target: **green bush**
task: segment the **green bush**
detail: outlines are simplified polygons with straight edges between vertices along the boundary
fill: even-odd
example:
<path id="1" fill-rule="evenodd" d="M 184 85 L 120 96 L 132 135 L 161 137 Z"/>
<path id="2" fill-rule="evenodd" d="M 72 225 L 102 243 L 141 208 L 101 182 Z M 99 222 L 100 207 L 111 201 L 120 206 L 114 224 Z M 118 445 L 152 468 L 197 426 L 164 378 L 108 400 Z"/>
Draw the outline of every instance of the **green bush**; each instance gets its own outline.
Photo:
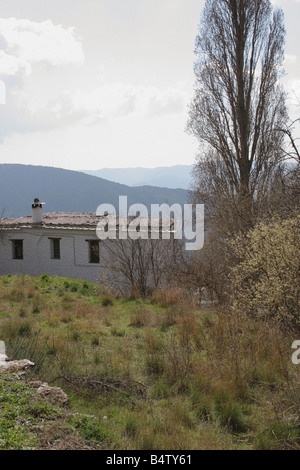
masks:
<path id="1" fill-rule="evenodd" d="M 69 419 L 69 420 L 83 438 L 89 441 L 93 441 L 99 443 L 106 441 L 109 437 L 109 433 L 103 427 L 101 423 L 97 418 L 93 416 L 83 415 L 79 415 Z"/>
<path id="2" fill-rule="evenodd" d="M 106 307 L 109 306 L 113 306 L 113 299 L 109 296 L 103 296 L 101 300 L 101 302 L 102 306 Z"/>

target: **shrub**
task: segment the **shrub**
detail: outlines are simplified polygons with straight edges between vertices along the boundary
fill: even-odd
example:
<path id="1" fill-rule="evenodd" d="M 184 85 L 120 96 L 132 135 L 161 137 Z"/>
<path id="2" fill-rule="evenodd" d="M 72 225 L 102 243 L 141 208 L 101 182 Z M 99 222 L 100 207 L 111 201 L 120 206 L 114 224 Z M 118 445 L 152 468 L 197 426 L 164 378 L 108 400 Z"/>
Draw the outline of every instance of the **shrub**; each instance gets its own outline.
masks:
<path id="1" fill-rule="evenodd" d="M 144 308 L 140 308 L 133 310 L 131 314 L 129 326 L 137 328 L 142 328 L 142 327 L 150 325 L 153 321 L 153 314 L 151 311 Z"/>
<path id="2" fill-rule="evenodd" d="M 234 432 L 246 432 L 247 428 L 243 412 L 243 408 L 241 404 L 233 400 L 228 397 L 217 397 L 215 405 L 215 414 L 221 425 L 226 427 Z"/>
<path id="3" fill-rule="evenodd" d="M 253 314 L 257 314 L 278 319 L 289 328 L 300 327 L 300 215 L 298 214 L 284 220 L 275 218 L 267 224 L 259 224 L 244 238 L 239 236 L 234 240 L 233 247 L 235 254 L 239 260 L 238 264 L 232 269 L 231 277 L 234 296 L 234 305 L 240 309 Z"/>
<path id="4" fill-rule="evenodd" d="M 71 337 L 74 342 L 76 342 L 80 341 L 81 337 L 80 333 L 78 331 L 74 330 L 72 333 Z"/>
<path id="5" fill-rule="evenodd" d="M 209 397 L 203 396 L 202 400 L 196 405 L 194 410 L 197 417 L 202 420 L 207 421 L 209 421 L 213 419 L 213 406 L 212 401 Z"/>
<path id="6" fill-rule="evenodd" d="M 94 336 L 91 341 L 91 345 L 94 346 L 99 346 L 100 342 L 99 344 L 99 338 L 96 336 Z"/>
<path id="7" fill-rule="evenodd" d="M 113 306 L 113 299 L 109 296 L 103 296 L 101 300 L 101 305 L 105 307 L 109 306 Z"/>
<path id="8" fill-rule="evenodd" d="M 166 308 L 171 305 L 175 305 L 178 304 L 183 296 L 183 292 L 177 287 L 178 288 L 173 288 L 169 287 L 169 288 L 158 288 L 154 290 L 151 296 L 151 301 L 154 303 L 158 303 L 161 307 Z"/>
<path id="9" fill-rule="evenodd" d="M 19 336 L 30 336 L 31 332 L 31 324 L 29 322 L 25 321 L 20 324 L 18 331 Z"/>
<path id="10" fill-rule="evenodd" d="M 93 441 L 98 443 L 102 443 L 108 439 L 108 433 L 103 427 L 100 422 L 96 417 L 84 415 L 79 415 L 70 419 L 71 423 L 83 438 L 89 441 Z"/>
<path id="11" fill-rule="evenodd" d="M 40 297 L 37 293 L 37 295 L 35 295 L 32 301 L 32 313 L 35 314 L 40 312 Z"/>
<path id="12" fill-rule="evenodd" d="M 75 282 L 73 282 L 70 284 L 70 288 L 71 292 L 78 292 L 79 288 L 79 284 Z"/>

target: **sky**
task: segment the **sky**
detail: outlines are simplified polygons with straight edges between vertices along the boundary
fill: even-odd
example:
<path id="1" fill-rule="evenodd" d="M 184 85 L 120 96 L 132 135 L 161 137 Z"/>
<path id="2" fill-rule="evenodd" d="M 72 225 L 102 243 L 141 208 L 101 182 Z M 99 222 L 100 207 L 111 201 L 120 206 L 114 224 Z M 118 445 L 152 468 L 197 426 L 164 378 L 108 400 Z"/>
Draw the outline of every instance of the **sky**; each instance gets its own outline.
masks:
<path id="1" fill-rule="evenodd" d="M 198 146 L 196 139 L 185 131 L 189 104 L 192 99 L 195 79 L 193 68 L 195 59 L 194 48 L 196 35 L 204 0 L 50 0 L 0 0 L 0 107 L 0 163 L 17 163 L 58 167 L 75 170 L 96 170 L 101 168 L 170 166 L 194 164 Z M 292 117 L 296 117 L 295 96 L 300 97 L 300 0 L 272 0 L 273 5 L 283 7 L 287 32 L 285 52 L 285 75 L 283 82 L 289 94 L 288 102 Z"/>

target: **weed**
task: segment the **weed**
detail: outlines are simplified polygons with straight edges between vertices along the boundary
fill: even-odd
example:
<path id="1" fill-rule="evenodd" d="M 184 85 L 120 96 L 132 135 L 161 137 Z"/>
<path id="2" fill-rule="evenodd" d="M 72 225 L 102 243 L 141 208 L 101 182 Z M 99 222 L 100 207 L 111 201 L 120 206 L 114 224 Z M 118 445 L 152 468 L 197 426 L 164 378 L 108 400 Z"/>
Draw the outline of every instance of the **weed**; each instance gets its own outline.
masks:
<path id="1" fill-rule="evenodd" d="M 130 415 L 126 416 L 124 432 L 124 434 L 126 437 L 135 438 L 138 432 L 138 428 L 139 428 L 137 420 L 135 416 L 133 415 Z"/>
<path id="2" fill-rule="evenodd" d="M 114 302 L 112 298 L 109 296 L 103 296 L 101 299 L 101 305 L 104 307 L 113 306 Z"/>
<path id="3" fill-rule="evenodd" d="M 255 440 L 254 446 L 255 450 L 288 450 L 292 448 L 299 448 L 300 434 L 299 427 L 292 422 L 274 421 L 267 426 L 262 432 L 258 434 Z"/>
<path id="4" fill-rule="evenodd" d="M 111 334 L 112 336 L 123 337 L 125 336 L 125 330 L 116 328 L 117 327 L 112 327 L 111 330 Z"/>
<path id="5" fill-rule="evenodd" d="M 78 415 L 71 418 L 69 418 L 69 422 L 77 429 L 80 435 L 85 439 L 89 441 L 93 441 L 99 444 L 104 442 L 109 439 L 109 435 L 108 431 L 104 429 L 103 425 L 101 423 L 97 418 L 93 416 L 83 415 Z"/>
<path id="6" fill-rule="evenodd" d="M 99 346 L 100 342 L 99 344 L 99 338 L 96 336 L 94 336 L 91 341 L 91 345 L 94 346 Z"/>
<path id="7" fill-rule="evenodd" d="M 233 399 L 230 395 L 225 392 L 221 392 L 215 396 L 215 416 L 219 421 L 221 425 L 226 427 L 234 432 L 238 433 L 247 431 L 247 426 L 244 413 L 244 407 L 239 403 Z"/>
<path id="8" fill-rule="evenodd" d="M 27 337 L 31 335 L 31 323 L 27 321 L 23 321 L 19 326 L 18 332 L 19 336 L 27 336 Z"/>

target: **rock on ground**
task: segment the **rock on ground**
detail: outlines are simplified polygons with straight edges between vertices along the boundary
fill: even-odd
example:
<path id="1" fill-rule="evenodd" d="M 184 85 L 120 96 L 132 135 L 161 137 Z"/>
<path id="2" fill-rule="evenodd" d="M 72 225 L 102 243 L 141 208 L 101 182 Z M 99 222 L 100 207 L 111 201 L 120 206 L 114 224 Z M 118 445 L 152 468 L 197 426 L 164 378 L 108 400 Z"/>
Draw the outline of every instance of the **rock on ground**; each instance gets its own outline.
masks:
<path id="1" fill-rule="evenodd" d="M 45 382 L 33 381 L 26 384 L 37 389 L 37 393 L 42 397 L 46 399 L 52 403 L 62 406 L 66 406 L 69 402 L 68 396 L 64 393 L 62 389 L 58 387 L 51 387 Z M 1 341 L 0 358 L 0 373 L 15 373 L 20 376 L 26 373 L 30 367 L 34 367 L 34 363 L 26 359 L 13 361 L 9 361 L 5 353 L 5 346 L 3 341 Z"/>
<path id="2" fill-rule="evenodd" d="M 64 406 L 68 405 L 69 401 L 68 397 L 62 389 L 58 387 L 51 387 L 46 383 L 42 383 L 38 386 L 37 391 L 37 393 L 52 403 L 57 405 Z"/>
<path id="3" fill-rule="evenodd" d="M 26 372 L 29 368 L 34 366 L 34 363 L 26 359 L 22 360 L 12 361 L 3 360 L 5 361 L 0 361 L 0 372 L 1 372 L 14 373 L 12 372 L 22 373 Z"/>

